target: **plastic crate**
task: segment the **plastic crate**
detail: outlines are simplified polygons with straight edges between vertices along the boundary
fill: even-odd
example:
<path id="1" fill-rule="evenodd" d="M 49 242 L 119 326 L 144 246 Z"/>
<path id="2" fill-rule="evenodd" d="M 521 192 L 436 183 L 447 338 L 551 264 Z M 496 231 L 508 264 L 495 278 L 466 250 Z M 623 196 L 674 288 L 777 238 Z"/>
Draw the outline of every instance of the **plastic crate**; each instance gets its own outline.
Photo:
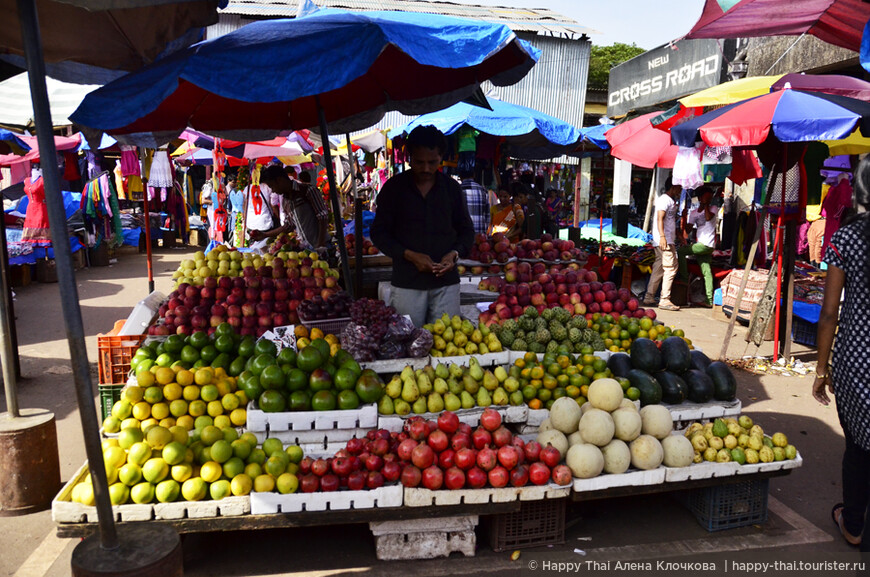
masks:
<path id="1" fill-rule="evenodd" d="M 344 329 L 351 321 L 350 317 L 343 317 L 341 318 L 318 320 L 308 320 L 300 318 L 302 325 L 310 330 L 316 328 L 320 329 L 324 335 L 332 334 L 340 338 L 341 334 Z"/>
<path id="2" fill-rule="evenodd" d="M 741 527 L 766 522 L 768 515 L 768 499 L 769 479 L 752 480 L 726 484 L 687 491 L 678 492 L 677 497 L 694 515 L 700 524 L 711 532 Z"/>
<path id="3" fill-rule="evenodd" d="M 545 499 L 533 501 L 523 501 L 519 512 L 489 516 L 487 523 L 491 548 L 497 552 L 530 547 L 565 543 L 566 498 L 558 499 Z"/>
<path id="4" fill-rule="evenodd" d="M 792 322 L 792 334 L 794 342 L 805 345 L 815 347 L 817 344 L 817 323 L 812 323 L 793 315 Z"/>
<path id="5" fill-rule="evenodd" d="M 98 360 L 99 384 L 125 384 L 129 373 L 131 360 L 148 335 L 130 335 L 126 336 L 106 335 L 98 335 Z"/>
<path id="6" fill-rule="evenodd" d="M 100 404 L 103 420 L 110 416 L 113 405 L 121 399 L 121 392 L 125 385 L 109 384 L 98 384 L 100 399 Z"/>

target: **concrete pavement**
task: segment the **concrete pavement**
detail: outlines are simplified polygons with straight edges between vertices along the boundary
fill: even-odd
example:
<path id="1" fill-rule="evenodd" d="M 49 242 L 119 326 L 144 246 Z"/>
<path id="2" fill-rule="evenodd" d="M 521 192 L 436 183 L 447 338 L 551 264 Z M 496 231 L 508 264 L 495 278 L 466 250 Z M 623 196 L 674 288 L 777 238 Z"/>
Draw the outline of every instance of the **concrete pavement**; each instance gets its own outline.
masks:
<path id="1" fill-rule="evenodd" d="M 185 537 L 186 575 L 484 575 L 498 573 L 529 575 L 567 571 L 577 562 L 688 560 L 717 562 L 715 574 L 721 573 L 727 562 L 766 557 L 785 560 L 808 554 L 851 557 L 854 550 L 841 539 L 829 516 L 832 504 L 841 500 L 840 467 L 843 439 L 834 407 L 821 407 L 810 395 L 811 377 L 756 376 L 738 370 L 739 394 L 746 412 L 768 431 L 784 431 L 802 454 L 805 465 L 789 476 L 770 480 L 770 520 L 763 525 L 710 534 L 699 525 L 691 514 L 668 495 L 626 498 L 570 505 L 566 545 L 524 550 L 519 561 L 511 561 L 508 553 L 493 553 L 481 535 L 477 556 L 405 563 L 376 561 L 372 539 L 365 525 L 193 535 Z M 56 284 L 35 284 L 19 289 L 16 307 L 22 368 L 25 378 L 19 385 L 21 406 L 48 408 L 56 412 L 62 479 L 67 481 L 85 459 Z M 147 292 L 144 256 L 125 248 L 111 267 L 79 270 L 77 280 L 96 396 L 96 334 L 110 330 L 115 320 L 123 319 Z M 76 541 L 56 539 L 49 511 L 15 518 L 0 518 L 0 575 L 33 576 L 68 576 L 70 556 Z M 686 309 L 661 315 L 664 322 L 682 327 L 695 344 L 713 356 L 718 355 L 727 324 L 711 319 L 709 309 Z M 155 257 L 156 288 L 167 294 L 171 289 L 171 273 L 192 249 L 158 251 Z M 730 357 L 756 353 L 754 345 L 747 348 L 739 327 L 730 345 Z M 612 565 L 578 565 L 581 572 L 607 573 L 625 568 Z M 769 354 L 772 349 L 768 342 L 759 352 Z M 812 352 L 799 347 L 798 351 L 812 358 Z"/>

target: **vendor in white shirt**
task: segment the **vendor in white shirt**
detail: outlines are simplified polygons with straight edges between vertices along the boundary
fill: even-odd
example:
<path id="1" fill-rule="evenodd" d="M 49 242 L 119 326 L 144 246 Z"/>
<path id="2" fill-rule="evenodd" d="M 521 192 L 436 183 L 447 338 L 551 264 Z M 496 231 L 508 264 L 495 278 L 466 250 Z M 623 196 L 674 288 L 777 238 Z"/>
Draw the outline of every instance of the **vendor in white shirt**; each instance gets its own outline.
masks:
<path id="1" fill-rule="evenodd" d="M 708 186 L 700 186 L 695 192 L 699 205 L 690 209 L 687 218 L 687 224 L 695 229 L 697 242 L 686 245 L 678 249 L 680 278 L 688 282 L 687 255 L 694 255 L 696 260 L 699 264 L 705 284 L 706 296 L 706 303 L 696 303 L 707 308 L 712 307 L 713 293 L 713 278 L 711 266 L 712 254 L 716 245 L 716 234 L 718 219 L 718 209 L 711 205 L 713 190 Z"/>

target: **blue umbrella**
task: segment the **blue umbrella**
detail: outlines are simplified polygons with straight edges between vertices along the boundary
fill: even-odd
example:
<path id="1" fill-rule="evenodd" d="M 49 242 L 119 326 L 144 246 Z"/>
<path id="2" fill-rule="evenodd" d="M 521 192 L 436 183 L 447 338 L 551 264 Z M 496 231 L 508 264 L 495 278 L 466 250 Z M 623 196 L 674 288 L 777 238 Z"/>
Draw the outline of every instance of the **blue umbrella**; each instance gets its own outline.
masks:
<path id="1" fill-rule="evenodd" d="M 4 148 L 9 148 L 8 152 L 12 152 L 16 154 L 23 154 L 31 148 L 23 141 L 18 137 L 21 136 L 5 129 L 0 129 L 0 151 Z"/>
<path id="2" fill-rule="evenodd" d="M 255 22 L 221 37 L 201 42 L 112 82 L 89 94 L 71 118 L 78 124 L 109 133 L 123 142 L 148 146 L 169 141 L 188 126 L 211 135 L 242 141 L 261 140 L 275 136 L 280 130 L 317 127 L 321 109 L 331 131 L 344 132 L 370 127 L 390 109 L 412 116 L 444 108 L 472 95 L 484 79 L 499 85 L 510 85 L 521 79 L 535 63 L 540 53 L 503 25 L 444 16 L 389 11 L 377 12 L 349 12 L 325 8 L 305 17 Z"/>
<path id="3" fill-rule="evenodd" d="M 506 143 L 512 156 L 530 159 L 540 159 L 551 158 L 563 154 L 569 146 L 576 144 L 581 135 L 581 131 L 569 123 L 530 108 L 488 98 L 491 110 L 461 102 L 443 110 L 423 115 L 392 131 L 388 136 L 392 137 L 409 133 L 418 126 L 432 125 L 448 135 L 467 125 L 485 134 L 506 137 Z"/>
<path id="4" fill-rule="evenodd" d="M 605 137 L 605 133 L 610 129 L 614 128 L 614 124 L 601 124 L 593 126 L 582 128 L 581 133 L 582 139 L 591 143 L 601 149 L 604 150 L 608 149 L 610 146 Z"/>

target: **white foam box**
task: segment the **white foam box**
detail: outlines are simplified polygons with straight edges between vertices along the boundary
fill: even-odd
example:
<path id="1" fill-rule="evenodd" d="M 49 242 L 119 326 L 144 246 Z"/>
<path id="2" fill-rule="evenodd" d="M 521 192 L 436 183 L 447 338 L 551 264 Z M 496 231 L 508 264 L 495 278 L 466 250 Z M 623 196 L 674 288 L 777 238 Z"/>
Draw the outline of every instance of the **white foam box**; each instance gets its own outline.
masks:
<path id="1" fill-rule="evenodd" d="M 616 487 L 657 485 L 664 483 L 666 472 L 664 467 L 660 467 L 650 470 L 640 470 L 630 469 L 624 473 L 618 474 L 603 474 L 593 478 L 587 479 L 583 479 L 575 478 L 572 488 L 574 492 L 580 493 L 597 491 Z"/>
<path id="2" fill-rule="evenodd" d="M 453 356 L 431 357 L 431 364 L 435 365 L 440 362 L 446 365 L 454 364 L 465 367 L 470 366 L 470 360 L 473 356 L 477 360 L 479 365 L 484 368 L 508 365 L 510 362 L 511 351 L 502 351 L 500 352 L 494 352 L 483 354 Z"/>
<path id="3" fill-rule="evenodd" d="M 405 488 L 404 505 L 410 507 L 445 506 L 467 504 L 476 504 L 499 503 L 518 501 L 529 501 L 567 497 L 572 486 L 561 486 L 551 483 L 546 485 L 536 486 L 470 489 L 448 490 L 440 490 L 434 491 L 423 488 Z"/>
<path id="4" fill-rule="evenodd" d="M 733 476 L 738 473 L 740 466 L 737 462 L 727 462 L 723 463 L 713 462 L 704 462 L 700 463 L 694 463 L 686 467 L 675 468 L 673 467 L 666 467 L 665 478 L 665 482 L 677 482 L 713 478 L 717 478 Z"/>
<path id="5" fill-rule="evenodd" d="M 429 365 L 431 361 L 429 356 L 418 358 L 409 358 L 386 360 L 380 360 L 360 363 L 361 368 L 366 369 L 371 369 L 380 375 L 387 374 L 401 373 L 404 368 L 408 366 L 415 370 L 424 368 Z"/>
<path id="6" fill-rule="evenodd" d="M 280 432 L 322 431 L 327 432 L 345 429 L 368 429 L 377 426 L 377 407 L 374 403 L 366 405 L 354 410 L 310 411 L 267 413 L 258 409 L 255 401 L 250 401 L 247 408 L 247 430 L 253 432 L 258 431 L 263 432 L 267 431 L 274 435 Z"/>
<path id="7" fill-rule="evenodd" d="M 464 516 L 462 517 L 441 517 L 401 521 L 374 522 L 369 525 L 375 540 L 377 556 L 379 560 L 428 559 L 439 557 L 447 557 L 453 552 L 460 552 L 467 556 L 474 556 L 476 548 L 475 528 L 478 523 L 478 516 Z"/>
<path id="8" fill-rule="evenodd" d="M 415 416 L 421 417 L 427 420 L 436 420 L 441 413 L 424 413 L 419 415 L 413 414 L 402 416 L 380 416 L 378 422 L 378 428 L 388 430 L 392 432 L 401 432 L 406 420 Z M 498 406 L 492 405 L 486 408 L 494 409 L 501 414 L 503 423 L 525 423 L 529 410 L 527 405 L 513 406 Z M 478 427 L 484 407 L 475 407 L 468 409 L 460 409 L 455 412 L 461 422 L 474 427 Z"/>
<path id="9" fill-rule="evenodd" d="M 403 503 L 403 487 L 399 485 L 393 485 L 372 490 L 301 493 L 286 494 L 272 493 L 251 493 L 250 497 L 252 514 L 257 515 L 262 514 L 293 513 L 305 511 L 326 511 L 400 507 Z"/>
<path id="10" fill-rule="evenodd" d="M 509 359 L 508 360 L 509 364 L 513 364 L 517 359 L 522 359 L 526 353 L 526 351 L 508 351 L 509 355 Z M 595 351 L 593 355 L 604 360 L 609 360 L 612 353 L 609 351 Z M 543 360 L 545 353 L 539 353 L 535 356 L 537 356 L 538 361 Z M 571 353 L 574 354 L 576 357 L 576 353 Z"/>
<path id="11" fill-rule="evenodd" d="M 736 475 L 747 475 L 762 472 L 766 472 L 795 469 L 803 466 L 803 459 L 799 453 L 794 460 L 775 461 L 768 463 L 747 464 L 737 467 Z"/>
<path id="12" fill-rule="evenodd" d="M 742 403 L 738 398 L 733 401 L 712 401 L 702 404 L 686 402 L 676 405 L 662 404 L 671 411 L 672 419 L 677 422 L 699 421 L 725 417 L 736 417 L 740 415 L 742 408 Z"/>
<path id="13" fill-rule="evenodd" d="M 217 501 L 200 501 L 196 502 L 180 501 L 169 503 L 135 504 L 114 505 L 112 508 L 114 520 L 119 522 L 148 521 L 154 519 L 173 519 L 236 516 L 250 513 L 251 509 L 249 496 L 233 496 Z M 52 502 L 52 520 L 56 523 L 96 523 L 98 519 L 96 507 L 72 502 L 71 495 L 73 487 L 84 479 L 89 472 L 86 462 L 64 486 Z"/>

